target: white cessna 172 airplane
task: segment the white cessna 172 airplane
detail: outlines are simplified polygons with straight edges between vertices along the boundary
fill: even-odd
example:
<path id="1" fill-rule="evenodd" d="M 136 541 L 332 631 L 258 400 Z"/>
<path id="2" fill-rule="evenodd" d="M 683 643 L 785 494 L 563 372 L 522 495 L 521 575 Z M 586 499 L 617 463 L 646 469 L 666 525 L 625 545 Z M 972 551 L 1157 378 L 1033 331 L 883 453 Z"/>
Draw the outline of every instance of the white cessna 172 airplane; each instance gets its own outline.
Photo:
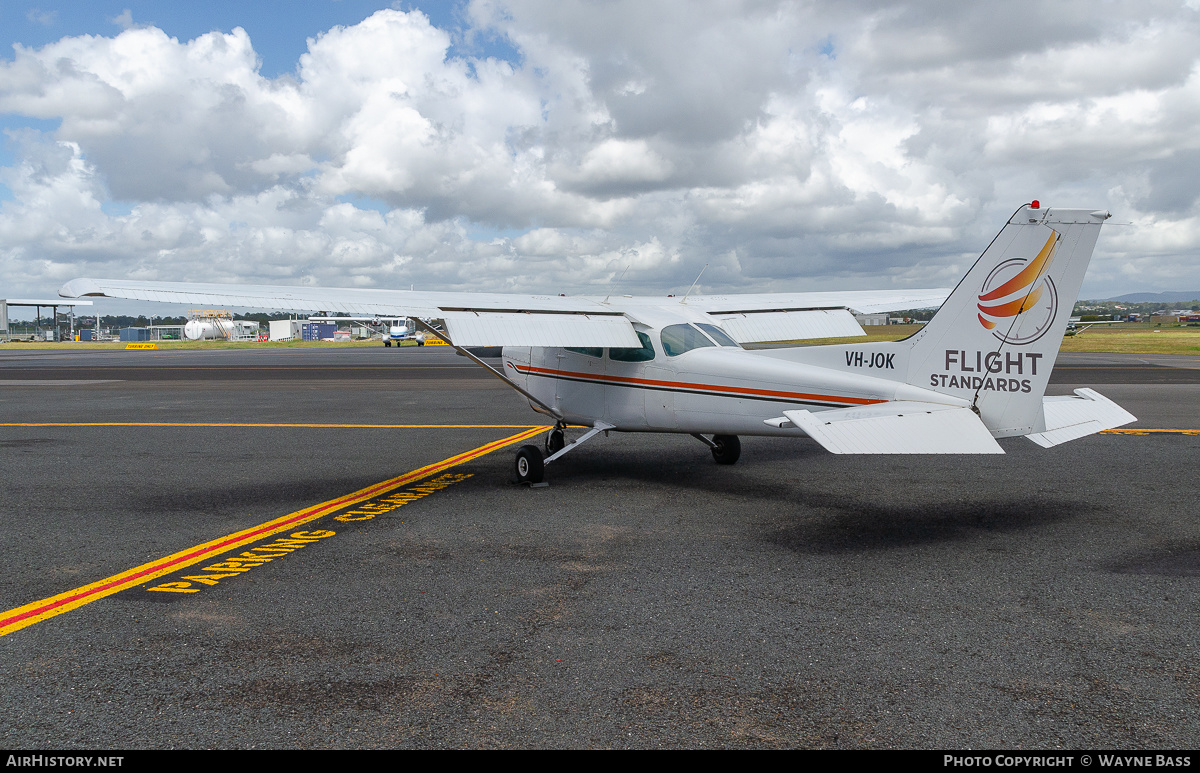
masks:
<path id="1" fill-rule="evenodd" d="M 1077 389 L 1074 396 L 1043 396 L 1106 211 L 1043 208 L 1035 201 L 1018 209 L 954 290 L 771 294 L 652 298 L 614 298 L 260 286 L 75 279 L 59 290 L 62 297 L 100 296 L 208 305 L 408 317 L 497 375 L 556 423 L 542 448 L 530 444 L 519 449 L 514 463 L 517 481 L 540 483 L 546 466 L 602 431 L 689 433 L 708 445 L 717 463 L 734 464 L 740 455 L 739 435 L 810 437 L 833 453 L 919 454 L 1004 453 L 995 438 L 1026 436 L 1044 448 L 1134 421 L 1135 417 L 1091 389 Z M 943 305 L 923 330 L 897 342 L 855 343 L 749 351 L 741 343 L 863 335 L 850 310 L 873 312 L 935 306 Z M 466 350 L 483 346 L 503 346 L 503 371 L 492 368 Z M 572 425 L 590 428 L 571 444 L 565 444 L 564 429 Z M 421 320 L 444 319 L 444 333 Z"/>

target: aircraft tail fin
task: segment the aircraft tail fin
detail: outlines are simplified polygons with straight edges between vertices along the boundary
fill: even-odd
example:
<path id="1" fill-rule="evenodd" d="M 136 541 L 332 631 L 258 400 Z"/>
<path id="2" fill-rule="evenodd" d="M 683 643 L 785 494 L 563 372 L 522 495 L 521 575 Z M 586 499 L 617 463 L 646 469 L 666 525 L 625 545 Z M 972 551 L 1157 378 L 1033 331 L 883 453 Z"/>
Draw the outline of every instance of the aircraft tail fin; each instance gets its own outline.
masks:
<path id="1" fill-rule="evenodd" d="M 1107 211 L 1043 209 L 1036 202 L 1019 207 L 927 325 L 903 341 L 832 345 L 775 350 L 766 355 L 904 384 L 888 400 L 950 405 L 964 409 L 978 427 L 995 438 L 1021 435 L 1046 447 L 1136 420 L 1132 415 L 1091 390 L 1077 391 L 1077 396 L 1043 398 L 1071 314 Z M 813 431 L 834 446 L 865 449 L 839 453 L 983 453 L 984 443 L 965 451 L 962 438 L 943 444 L 907 442 L 901 436 L 906 432 L 947 438 L 952 427 L 972 424 L 959 414 L 895 411 L 895 415 L 862 417 L 847 410 L 842 418 L 824 413 L 795 419 L 812 424 Z M 851 437 L 859 428 L 899 433 L 895 441 L 861 442 Z M 825 415 L 822 427 L 811 423 Z"/>
<path id="2" fill-rule="evenodd" d="M 1044 433 L 1048 428 L 1042 399 L 1101 227 L 1110 215 L 1104 211 L 1040 208 L 1028 204 L 1018 209 L 926 326 L 908 340 L 907 383 L 968 401 L 994 437 Z"/>

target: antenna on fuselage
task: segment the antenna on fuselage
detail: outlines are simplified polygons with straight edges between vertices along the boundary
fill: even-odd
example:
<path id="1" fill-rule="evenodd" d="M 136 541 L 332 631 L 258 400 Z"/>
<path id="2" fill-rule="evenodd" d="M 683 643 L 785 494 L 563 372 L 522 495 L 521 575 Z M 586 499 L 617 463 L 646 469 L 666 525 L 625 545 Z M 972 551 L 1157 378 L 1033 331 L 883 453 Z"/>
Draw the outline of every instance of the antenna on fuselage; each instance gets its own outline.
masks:
<path id="1" fill-rule="evenodd" d="M 687 292 L 680 301 L 681 304 L 686 304 L 687 298 L 695 287 L 704 272 L 709 264 L 705 263 L 701 270 Z"/>
<path id="2" fill-rule="evenodd" d="M 622 272 L 620 276 L 612 283 L 614 288 L 621 280 L 632 265 L 630 262 Z M 610 291 L 602 303 L 607 305 L 611 296 L 611 287 Z"/>

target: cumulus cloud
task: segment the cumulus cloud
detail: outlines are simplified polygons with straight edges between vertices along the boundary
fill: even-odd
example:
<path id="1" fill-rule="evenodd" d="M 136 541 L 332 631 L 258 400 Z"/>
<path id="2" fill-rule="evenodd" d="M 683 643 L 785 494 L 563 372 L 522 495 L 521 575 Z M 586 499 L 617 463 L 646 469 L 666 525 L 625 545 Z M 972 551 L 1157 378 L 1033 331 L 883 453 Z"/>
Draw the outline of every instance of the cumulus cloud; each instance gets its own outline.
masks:
<path id="1" fill-rule="evenodd" d="M 179 41 L 122 13 L 119 34 L 67 37 L 37 49 L 17 45 L 0 66 L 0 114 L 58 122 L 55 130 L 18 129 L 5 133 L 15 161 L 0 171 L 0 260 L 10 295 L 51 293 L 63 279 L 86 274 L 163 279 L 556 292 L 600 291 L 627 268 L 623 292 L 682 291 L 707 262 L 702 290 L 829 289 L 952 284 L 1016 205 L 1035 197 L 1055 205 L 1110 208 L 1125 225 L 1103 235 L 1085 291 L 1096 295 L 1188 285 L 1200 288 L 1196 126 L 1200 103 L 1200 15 L 1194 5 L 1150 1 L 1130 8 L 1079 2 L 984 5 L 949 2 L 808 4 L 762 0 L 591 3 L 538 0 L 475 0 L 465 8 L 461 30 L 439 30 L 422 12 L 388 9 L 314 36 L 290 75 L 263 77 L 253 41 L 241 27 Z M 512 61 L 457 53 L 456 40 L 503 39 L 516 53 Z"/>

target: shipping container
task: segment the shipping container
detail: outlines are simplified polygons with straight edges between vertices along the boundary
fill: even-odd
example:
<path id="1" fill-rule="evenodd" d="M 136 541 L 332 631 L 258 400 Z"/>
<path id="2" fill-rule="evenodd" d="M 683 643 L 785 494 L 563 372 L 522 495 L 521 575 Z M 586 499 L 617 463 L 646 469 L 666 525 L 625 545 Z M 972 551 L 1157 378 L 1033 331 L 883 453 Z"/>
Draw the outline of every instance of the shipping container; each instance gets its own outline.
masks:
<path id="1" fill-rule="evenodd" d="M 269 322 L 269 340 L 274 341 L 284 341 L 293 340 L 300 337 L 301 333 L 301 323 L 297 320 L 273 320 Z"/>
<path id="2" fill-rule="evenodd" d="M 336 323 L 304 323 L 302 326 L 302 340 L 309 341 L 317 341 L 325 339 L 332 339 L 337 329 Z"/>

